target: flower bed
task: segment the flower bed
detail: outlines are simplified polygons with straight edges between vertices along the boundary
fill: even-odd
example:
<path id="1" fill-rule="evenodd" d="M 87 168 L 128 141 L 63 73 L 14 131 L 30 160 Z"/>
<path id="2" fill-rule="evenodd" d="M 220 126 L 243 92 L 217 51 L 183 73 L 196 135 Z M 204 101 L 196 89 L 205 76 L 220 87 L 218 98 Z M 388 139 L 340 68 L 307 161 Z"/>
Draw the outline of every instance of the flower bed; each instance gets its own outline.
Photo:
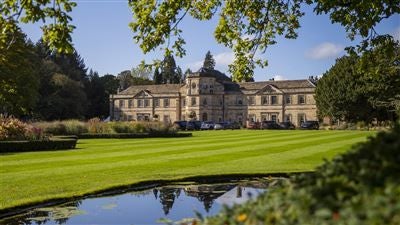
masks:
<path id="1" fill-rule="evenodd" d="M 23 122 L 17 119 L 12 117 L 7 117 L 0 114 L 0 153 L 13 152 L 39 151 L 44 150 L 52 150 L 71 149 L 75 148 L 77 140 L 78 139 L 70 137 L 56 138 L 51 138 L 45 135 L 42 129 Z"/>

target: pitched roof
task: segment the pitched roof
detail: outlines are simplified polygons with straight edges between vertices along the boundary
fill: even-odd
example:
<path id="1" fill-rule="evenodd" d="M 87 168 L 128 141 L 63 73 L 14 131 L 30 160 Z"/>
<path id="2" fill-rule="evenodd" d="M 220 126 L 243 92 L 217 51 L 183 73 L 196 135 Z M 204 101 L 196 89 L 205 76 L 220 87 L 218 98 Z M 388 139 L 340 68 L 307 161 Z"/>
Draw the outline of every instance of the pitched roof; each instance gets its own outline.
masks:
<path id="1" fill-rule="evenodd" d="M 272 81 L 252 82 L 247 82 L 239 83 L 241 89 L 254 90 L 259 90 L 266 86 L 267 85 L 271 85 L 279 89 L 284 89 L 305 88 L 314 88 L 315 86 L 309 80 L 305 79 L 301 80 L 292 80 Z"/>
<path id="2" fill-rule="evenodd" d="M 157 85 L 133 85 L 126 89 L 118 93 L 118 94 L 123 95 L 135 95 L 140 92 L 140 91 L 145 90 L 152 94 L 167 93 L 175 93 L 180 92 L 180 88 L 185 84 L 161 84 Z"/>
<path id="3" fill-rule="evenodd" d="M 194 73 L 189 75 L 189 77 L 212 77 L 216 78 L 216 80 L 220 82 L 223 81 L 231 81 L 231 79 L 223 73 L 217 70 L 205 68 L 203 67 L 198 70 L 198 71 Z"/>

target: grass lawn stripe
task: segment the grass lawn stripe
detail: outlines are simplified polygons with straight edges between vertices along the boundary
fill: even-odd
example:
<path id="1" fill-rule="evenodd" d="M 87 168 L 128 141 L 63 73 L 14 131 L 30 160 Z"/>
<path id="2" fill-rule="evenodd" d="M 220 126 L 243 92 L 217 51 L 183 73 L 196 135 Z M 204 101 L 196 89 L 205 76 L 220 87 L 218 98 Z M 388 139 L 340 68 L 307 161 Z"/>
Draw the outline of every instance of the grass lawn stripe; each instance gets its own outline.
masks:
<path id="1" fill-rule="evenodd" d="M 184 148 L 169 147 L 168 149 L 178 149 L 176 150 L 167 152 L 161 156 L 157 153 L 157 148 L 151 150 L 144 154 L 138 155 L 133 151 L 129 152 L 121 156 L 118 155 L 103 157 L 96 156 L 96 158 L 92 158 L 79 160 L 69 161 L 63 163 L 59 162 L 48 161 L 41 164 L 27 164 L 23 167 L 8 166 L 4 166 L 4 171 L 9 173 L 9 176 L 15 176 L 18 171 L 25 173 L 27 169 L 30 173 L 24 175 L 29 176 L 36 173 L 41 174 L 41 170 L 45 170 L 53 164 L 57 164 L 58 170 L 70 169 L 65 167 L 73 167 L 72 169 L 83 169 L 86 171 L 93 166 L 90 164 L 100 164 L 97 166 L 101 169 L 106 167 L 111 169 L 114 162 L 120 164 L 128 161 L 132 163 L 141 159 L 147 159 L 151 158 L 160 159 L 178 159 L 182 157 L 191 158 L 194 156 L 209 156 L 219 154 L 231 153 L 235 151 L 241 152 L 246 151 L 246 155 L 249 150 L 260 150 L 260 148 L 264 148 L 272 150 L 283 151 L 282 146 L 289 150 L 301 145 L 308 145 L 318 141 L 335 141 L 344 137 L 363 135 L 356 133 L 351 134 L 343 133 L 335 133 L 323 136 L 316 136 L 305 138 L 303 135 L 299 137 L 290 139 L 290 141 L 287 141 L 287 137 L 271 139 L 246 139 L 239 142 L 229 142 L 228 144 L 224 142 L 214 143 L 210 144 L 208 143 L 201 145 L 195 145 L 195 147 L 187 146 Z M 81 165 L 85 165 L 87 168 L 81 168 Z M 10 170 L 14 168 L 14 172 Z M 194 155 L 193 152 L 198 153 Z M 130 158 L 126 156 L 133 156 Z M 277 149 L 272 147 L 278 147 Z M 100 161 L 99 159 L 104 159 Z"/>
<path id="2" fill-rule="evenodd" d="M 28 159 L 20 160 L 14 160 L 4 163 L 3 166 L 12 165 L 25 165 L 37 163 L 45 163 L 49 161 L 55 162 L 80 160 L 87 155 L 93 156 L 93 151 L 96 151 L 96 158 L 116 156 L 119 152 L 121 156 L 133 155 L 141 153 L 148 154 L 149 150 L 148 148 L 140 149 L 135 149 L 144 147 L 143 145 L 129 145 L 133 141 L 119 140 L 110 140 L 114 143 L 117 141 L 121 143 L 121 145 L 115 145 L 111 147 L 104 148 L 107 150 L 98 151 L 98 149 L 92 150 L 88 150 L 84 149 L 78 153 L 69 151 L 58 152 L 37 152 L 36 154 L 40 155 L 39 159 L 35 154 L 36 160 L 29 157 Z M 158 152 L 175 151 L 179 151 L 180 149 L 185 149 L 188 147 L 187 143 L 192 144 L 188 146 L 196 144 L 203 144 L 200 146 L 209 147 L 204 145 L 204 140 L 202 139 L 199 141 L 193 140 L 188 142 L 182 143 L 181 139 L 171 140 L 177 143 L 172 146 L 168 145 L 166 147 L 166 143 L 171 143 L 171 141 L 167 142 L 163 138 L 164 142 L 160 144 L 152 144 L 152 140 L 148 139 L 146 147 L 151 147 L 151 152 L 155 154 Z M 295 137 L 303 139 L 306 136 L 314 136 L 314 133 L 302 133 L 298 134 L 291 132 L 289 132 L 284 135 L 280 134 L 270 135 L 264 135 L 262 140 L 266 141 L 272 140 L 275 142 L 279 140 L 287 141 L 287 136 L 290 136 L 292 141 Z M 253 135 L 248 138 L 240 138 L 241 142 L 251 139 L 257 140 L 261 140 L 258 136 Z M 207 137 L 207 144 L 217 143 L 221 143 L 220 139 L 214 142 L 210 142 Z M 237 141 L 237 139 L 229 140 L 224 137 L 223 143 L 235 140 Z M 133 151 L 126 151 L 126 146 L 128 146 Z M 77 144 L 81 149 L 81 139 Z M 21 158 L 18 154 L 14 154 L 19 158 Z M 328 135 L 336 135 L 332 133 Z M 183 146 L 183 148 L 178 147 Z"/>
<path id="3" fill-rule="evenodd" d="M 308 171 L 320 163 L 325 155 L 330 157 L 337 153 L 345 150 L 353 143 L 364 140 L 366 136 L 373 135 L 373 132 L 367 132 L 347 131 L 343 132 L 333 131 L 215 131 L 195 132 L 192 138 L 175 138 L 104 140 L 80 140 L 78 144 L 78 150 L 67 151 L 26 153 L 18 154 L 0 155 L 1 162 L 0 171 L 1 180 L 0 192 L 5 194 L 0 195 L 0 209 L 56 198 L 78 196 L 103 189 L 121 185 L 125 185 L 147 180 L 168 179 L 176 179 L 189 176 L 231 174 L 236 173 L 260 173 L 264 174 L 277 172 Z"/>

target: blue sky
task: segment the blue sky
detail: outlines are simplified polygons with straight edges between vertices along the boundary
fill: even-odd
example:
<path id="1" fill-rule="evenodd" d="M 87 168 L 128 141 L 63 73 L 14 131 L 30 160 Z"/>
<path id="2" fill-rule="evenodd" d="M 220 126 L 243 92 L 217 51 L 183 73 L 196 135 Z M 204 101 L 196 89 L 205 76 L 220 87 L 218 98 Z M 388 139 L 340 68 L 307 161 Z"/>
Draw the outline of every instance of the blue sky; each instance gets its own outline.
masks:
<path id="1" fill-rule="evenodd" d="M 133 40 L 133 33 L 127 25 L 132 21 L 132 15 L 126 1 L 120 0 L 77 0 L 78 5 L 71 14 L 73 18 L 72 24 L 77 27 L 72 35 L 75 48 L 84 59 L 87 67 L 99 72 L 100 76 L 108 73 L 116 75 L 122 71 L 136 66 L 143 60 L 150 62 L 154 59 L 163 59 L 163 51 L 157 51 L 144 55 L 137 44 Z M 316 16 L 310 8 L 305 8 L 306 15 L 301 19 L 301 27 L 298 31 L 299 37 L 295 40 L 287 40 L 283 38 L 278 38 L 278 44 L 270 47 L 262 57 L 268 59 L 270 65 L 264 69 L 256 68 L 254 75 L 256 81 L 267 80 L 271 78 L 282 79 L 302 79 L 312 75 L 321 75 L 334 64 L 336 58 L 345 54 L 344 48 L 357 42 L 350 42 L 347 38 L 344 28 L 337 24 L 332 24 L 327 16 L 323 15 Z M 232 51 L 214 40 L 213 33 L 218 17 L 210 21 L 195 21 L 188 16 L 180 25 L 186 42 L 187 55 L 180 59 L 176 58 L 177 64 L 185 71 L 188 67 L 196 71 L 201 65 L 206 53 L 209 49 L 216 60 L 216 68 L 228 74 L 228 65 L 233 59 Z M 400 15 L 395 15 L 377 26 L 378 33 L 389 33 L 399 40 L 400 34 Z M 40 24 L 21 25 L 23 30 L 34 42 L 38 40 L 41 35 Z"/>

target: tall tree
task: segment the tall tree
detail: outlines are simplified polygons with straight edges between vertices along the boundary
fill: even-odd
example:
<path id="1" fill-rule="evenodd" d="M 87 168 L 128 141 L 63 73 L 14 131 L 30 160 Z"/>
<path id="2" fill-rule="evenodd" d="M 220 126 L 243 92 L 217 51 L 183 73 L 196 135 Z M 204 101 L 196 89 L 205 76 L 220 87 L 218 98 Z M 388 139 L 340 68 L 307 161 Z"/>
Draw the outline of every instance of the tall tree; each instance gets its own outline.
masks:
<path id="1" fill-rule="evenodd" d="M 88 76 L 89 80 L 85 88 L 86 94 L 89 102 L 89 106 L 87 112 L 85 116 L 87 118 L 91 118 L 95 117 L 104 118 L 108 117 L 109 113 L 109 100 L 110 94 L 116 94 L 119 86 L 119 82 L 116 77 L 110 74 L 105 75 L 100 77 L 97 72 L 90 71 Z"/>
<path id="2" fill-rule="evenodd" d="M 189 68 L 187 69 L 186 70 L 184 74 L 186 77 L 191 74 L 193 73 L 191 69 Z"/>
<path id="3" fill-rule="evenodd" d="M 325 73 L 323 77 L 318 80 L 315 97 L 320 116 L 328 116 L 339 119 L 344 119 L 348 121 L 357 121 L 361 120 L 369 122 L 375 117 L 379 120 L 396 119 L 394 113 L 398 107 L 397 103 L 400 98 L 400 70 L 399 66 L 400 58 L 399 43 L 382 43 L 360 56 L 354 54 L 340 58 L 332 68 Z M 395 50 L 384 51 L 388 47 L 395 47 Z"/>
<path id="4" fill-rule="evenodd" d="M 345 56 L 337 60 L 335 65 L 324 74 L 317 85 L 315 97 L 319 115 L 322 117 L 327 116 L 337 119 L 351 121 L 356 121 L 360 120 L 370 121 L 373 117 L 371 105 L 367 103 L 367 97 L 362 94 L 363 85 L 359 82 L 361 75 L 353 65 L 357 63 L 358 57 L 356 56 Z"/>
<path id="5" fill-rule="evenodd" d="M 81 119 L 85 117 L 89 102 L 88 102 L 85 90 L 86 85 L 87 87 L 88 79 L 84 62 L 77 52 L 70 54 L 62 54 L 51 52 L 47 46 L 41 41 L 36 44 L 37 53 L 38 52 L 42 59 L 40 69 L 40 85 L 39 89 L 40 97 L 35 110 L 38 117 L 48 120 L 76 118 Z"/>
<path id="6" fill-rule="evenodd" d="M 181 68 L 178 66 L 176 70 L 175 81 L 174 83 L 183 83 L 185 79 L 185 77 L 183 73 Z"/>
<path id="7" fill-rule="evenodd" d="M 180 82 L 180 78 L 178 76 L 176 72 L 177 68 L 175 60 L 172 54 L 165 56 L 164 60 L 162 61 L 161 70 L 162 79 L 162 83 L 178 83 Z"/>
<path id="8" fill-rule="evenodd" d="M 117 79 L 119 80 L 120 86 L 119 85 L 120 90 L 124 90 L 129 87 L 133 84 L 133 78 L 131 74 L 131 71 L 127 70 L 124 70 L 117 75 Z"/>
<path id="9" fill-rule="evenodd" d="M 209 50 L 206 54 L 203 64 L 203 67 L 209 69 L 214 69 L 215 67 L 215 58 L 214 60 L 213 56 Z"/>
<path id="10" fill-rule="evenodd" d="M 153 77 L 153 80 L 155 84 L 162 84 L 163 82 L 162 76 L 160 72 L 158 66 L 155 70 Z"/>
<path id="11" fill-rule="evenodd" d="M 150 67 L 146 67 L 143 62 L 142 64 L 140 64 L 136 67 L 132 68 L 131 72 L 132 78 L 132 85 L 145 85 L 154 84 L 154 83 L 151 79 L 151 77 L 152 71 Z"/>
<path id="12" fill-rule="evenodd" d="M 3 60 L 0 60 L 0 113 L 12 114 L 16 116 L 30 115 L 38 97 L 39 79 L 39 70 L 40 60 L 35 51 L 34 46 L 31 42 L 27 40 L 25 34 L 24 35 L 19 28 L 13 34 L 13 40 L 9 50 L 2 54 Z"/>

